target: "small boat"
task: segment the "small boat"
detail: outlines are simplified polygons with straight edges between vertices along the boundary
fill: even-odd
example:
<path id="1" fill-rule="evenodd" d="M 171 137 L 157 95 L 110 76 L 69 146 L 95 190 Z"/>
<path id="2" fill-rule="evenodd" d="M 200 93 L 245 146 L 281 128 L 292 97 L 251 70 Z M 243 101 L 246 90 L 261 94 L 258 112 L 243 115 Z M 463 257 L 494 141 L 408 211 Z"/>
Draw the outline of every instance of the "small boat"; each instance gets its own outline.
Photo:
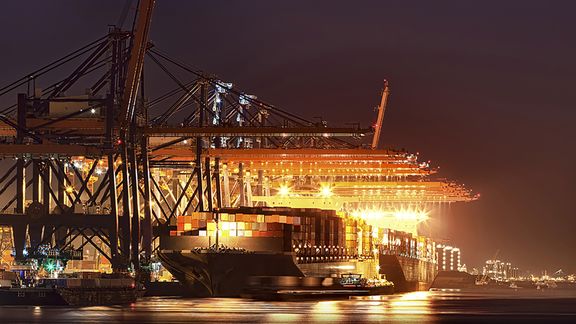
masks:
<path id="1" fill-rule="evenodd" d="M 296 300 L 311 299 L 315 300 L 322 299 L 347 298 L 355 296 L 385 295 L 394 293 L 394 284 L 384 278 L 374 279 L 370 279 L 362 278 L 362 274 L 342 274 L 340 278 L 300 277 L 264 277 L 252 278 L 249 288 L 244 296 L 247 297 L 260 300 Z"/>

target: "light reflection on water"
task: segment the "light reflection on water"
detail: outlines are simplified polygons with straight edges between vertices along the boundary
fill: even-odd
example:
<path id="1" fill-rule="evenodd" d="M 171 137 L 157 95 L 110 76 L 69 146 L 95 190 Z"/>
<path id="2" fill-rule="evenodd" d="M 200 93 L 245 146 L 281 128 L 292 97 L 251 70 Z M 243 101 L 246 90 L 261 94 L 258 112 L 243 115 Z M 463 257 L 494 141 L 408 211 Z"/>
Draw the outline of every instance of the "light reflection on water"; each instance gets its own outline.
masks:
<path id="1" fill-rule="evenodd" d="M 310 312 L 312 315 L 312 319 L 318 321 L 332 321 L 337 322 L 342 320 L 341 307 L 339 304 L 339 301 L 320 301 L 313 305 Z"/>
<path id="2" fill-rule="evenodd" d="M 54 321 L 74 323 L 87 322 L 116 322 L 120 321 L 136 323 L 157 322 L 206 322 L 213 321 L 236 322 L 280 322 L 284 323 L 389 321 L 400 322 L 427 322 L 445 319 L 450 316 L 465 320 L 487 315 L 515 316 L 519 319 L 529 319 L 538 316 L 547 320 L 549 315 L 558 316 L 562 319 L 576 319 L 576 296 L 565 296 L 560 299 L 556 296 L 496 295 L 479 293 L 465 294 L 458 292 L 414 292 L 402 294 L 381 296 L 359 297 L 348 300 L 300 301 L 294 302 L 269 302 L 240 299 L 211 298 L 207 299 L 163 298 L 145 298 L 134 304 L 126 306 L 71 308 L 39 307 L 0 307 L 0 317 L 3 322 L 50 322 Z"/>

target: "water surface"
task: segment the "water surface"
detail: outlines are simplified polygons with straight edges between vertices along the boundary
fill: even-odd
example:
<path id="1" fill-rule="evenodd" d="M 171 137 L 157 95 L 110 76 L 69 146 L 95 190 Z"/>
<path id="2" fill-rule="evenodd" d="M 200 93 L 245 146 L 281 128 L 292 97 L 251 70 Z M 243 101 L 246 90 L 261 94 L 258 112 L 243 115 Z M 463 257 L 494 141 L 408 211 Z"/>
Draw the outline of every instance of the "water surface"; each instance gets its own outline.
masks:
<path id="1" fill-rule="evenodd" d="M 72 323 L 121 322 L 144 323 L 225 322 L 279 322 L 283 323 L 330 322 L 447 322 L 540 322 L 544 323 L 555 322 L 576 323 L 576 291 L 520 291 L 502 292 L 479 291 L 475 292 L 415 292 L 395 295 L 363 297 L 346 300 L 333 300 L 286 302 L 267 302 L 242 299 L 219 298 L 201 299 L 169 298 L 145 298 L 131 305 L 122 306 L 73 308 L 67 307 L 16 307 L 10 306 L 0 307 L 0 323 Z"/>

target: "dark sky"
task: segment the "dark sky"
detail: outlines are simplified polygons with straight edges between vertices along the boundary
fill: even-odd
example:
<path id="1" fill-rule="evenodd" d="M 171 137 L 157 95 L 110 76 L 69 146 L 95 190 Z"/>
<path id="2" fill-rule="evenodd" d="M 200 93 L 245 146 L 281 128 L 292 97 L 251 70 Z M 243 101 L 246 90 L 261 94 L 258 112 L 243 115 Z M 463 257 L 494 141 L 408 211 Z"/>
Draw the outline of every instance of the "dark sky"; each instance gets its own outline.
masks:
<path id="1" fill-rule="evenodd" d="M 574 1 L 182 1 L 158 0 L 152 27 L 151 39 L 159 49 L 206 71 L 210 71 L 269 102 L 309 118 L 320 116 L 336 125 L 353 120 L 369 126 L 375 118 L 372 108 L 378 104 L 383 78 L 391 82 L 391 95 L 383 131 L 383 145 L 418 151 L 423 158 L 441 167 L 441 174 L 464 183 L 482 195 L 481 201 L 452 207 L 443 224 L 455 243 L 462 248 L 464 262 L 477 266 L 500 248 L 500 256 L 526 269 L 537 271 L 541 269 L 576 271 L 576 154 L 574 150 L 576 111 L 576 29 Z M 106 33 L 108 25 L 118 21 L 124 1 L 37 0 L 5 3 L 0 14 L 1 67 L 0 84 L 4 84 Z"/>

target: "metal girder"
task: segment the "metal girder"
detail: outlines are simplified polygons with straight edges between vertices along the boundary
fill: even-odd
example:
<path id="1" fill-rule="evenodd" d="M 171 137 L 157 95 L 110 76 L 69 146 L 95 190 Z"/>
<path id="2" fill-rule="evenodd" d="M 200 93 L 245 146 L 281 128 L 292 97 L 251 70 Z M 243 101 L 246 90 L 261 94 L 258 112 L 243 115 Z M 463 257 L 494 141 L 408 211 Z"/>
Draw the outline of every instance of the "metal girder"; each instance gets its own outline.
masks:
<path id="1" fill-rule="evenodd" d="M 0 157 L 12 157 L 18 155 L 28 155 L 32 156 L 41 155 L 48 155 L 79 156 L 102 156 L 107 152 L 101 148 L 97 147 L 69 144 L 0 144 Z"/>
<path id="2" fill-rule="evenodd" d="M 141 132 L 151 137 L 183 136 L 190 136 L 194 137 L 199 136 L 203 137 L 216 136 L 226 136 L 230 137 L 243 136 L 263 136 L 280 137 L 297 136 L 309 137 L 313 136 L 318 137 L 352 137 L 356 136 L 361 137 L 370 132 L 369 130 L 356 129 L 352 128 L 328 128 L 321 127 L 317 128 L 311 127 L 255 127 L 249 126 L 243 127 L 208 126 L 204 127 L 155 127 L 141 128 Z"/>
<path id="3" fill-rule="evenodd" d="M 7 226 L 33 224 L 59 226 L 85 226 L 90 227 L 111 228 L 113 225 L 113 220 L 110 215 L 96 214 L 90 214 L 70 213 L 72 214 L 54 215 L 56 214 L 38 218 L 24 214 L 0 214 L 0 225 Z"/>
<path id="4" fill-rule="evenodd" d="M 397 151 L 385 150 L 349 149 L 324 149 L 305 148 L 301 149 L 210 149 L 203 151 L 206 156 L 221 158 L 223 161 L 232 160 L 269 161 L 276 160 L 280 161 L 293 160 L 300 161 L 313 160 L 352 161 L 394 161 L 415 160 L 414 156 L 410 154 Z"/>

